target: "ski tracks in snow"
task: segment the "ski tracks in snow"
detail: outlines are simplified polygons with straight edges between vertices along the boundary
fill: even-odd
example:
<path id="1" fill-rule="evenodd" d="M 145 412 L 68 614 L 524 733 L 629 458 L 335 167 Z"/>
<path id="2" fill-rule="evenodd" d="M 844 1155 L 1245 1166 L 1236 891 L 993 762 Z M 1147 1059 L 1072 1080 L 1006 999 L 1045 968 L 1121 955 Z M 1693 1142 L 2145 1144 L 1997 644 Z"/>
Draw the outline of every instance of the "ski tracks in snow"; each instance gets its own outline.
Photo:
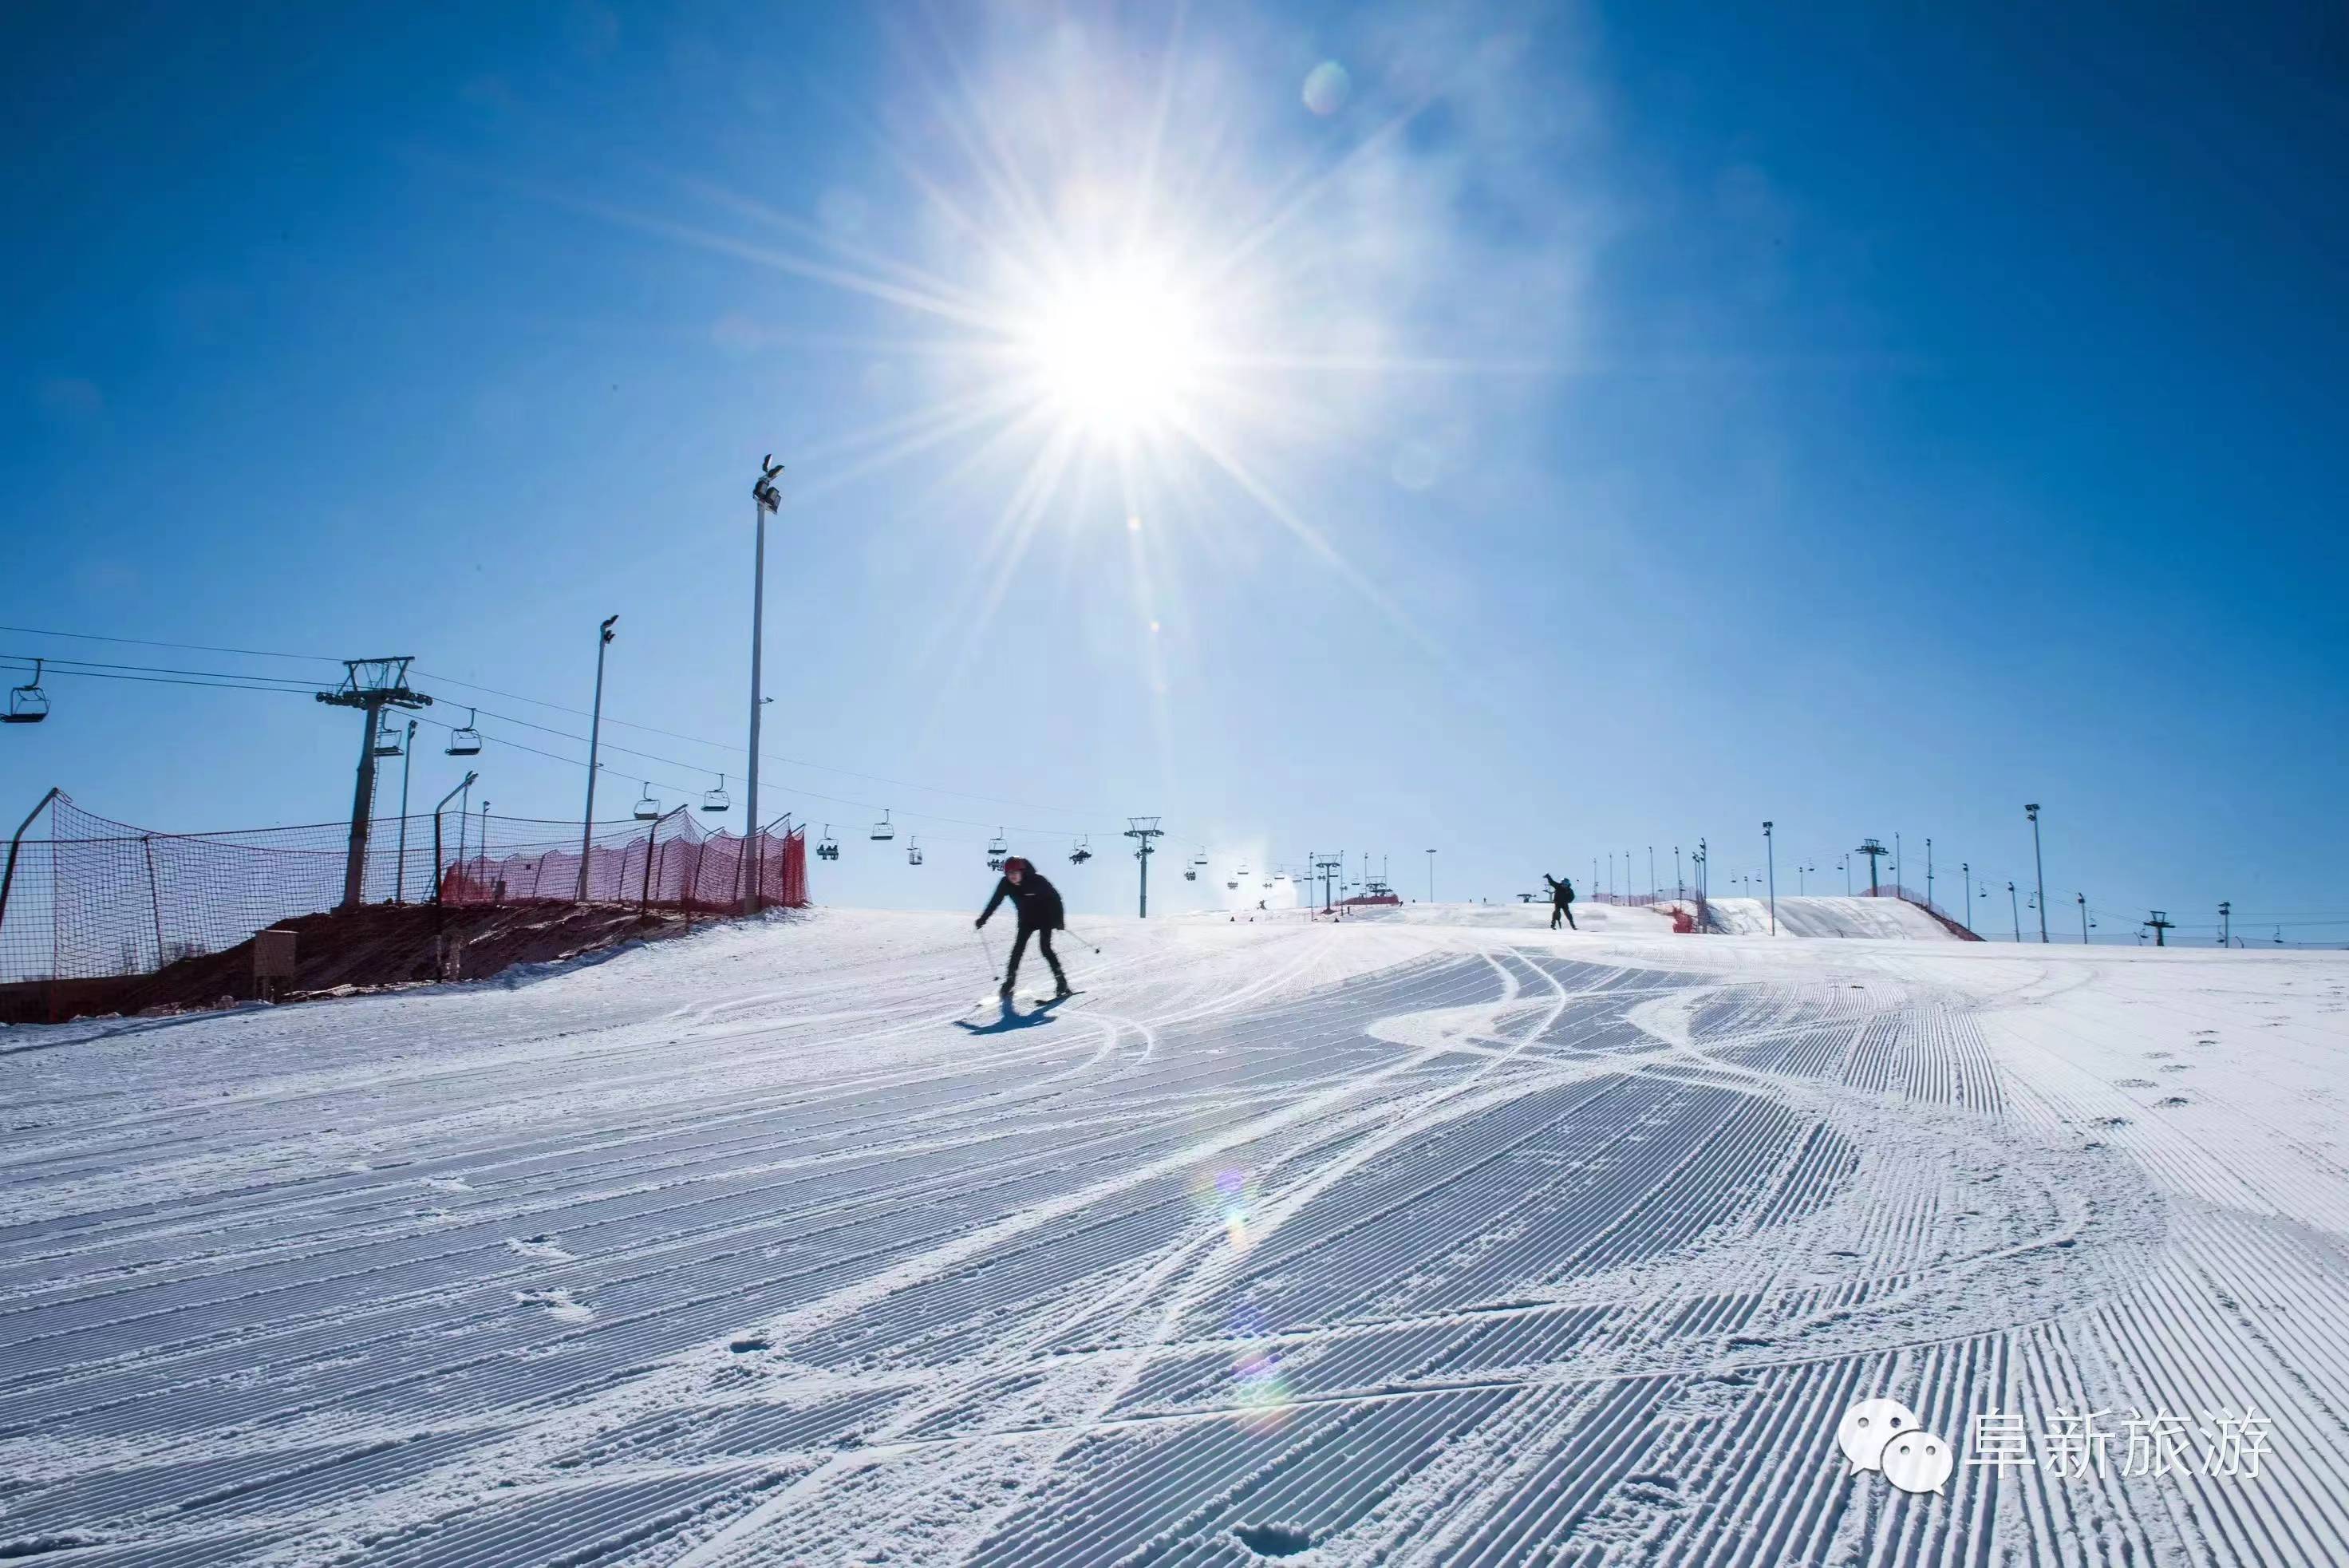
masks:
<path id="1" fill-rule="evenodd" d="M 803 929 L 719 932 L 543 982 L 259 1014 L 8 1057 L 12 1218 L 0 1235 L 0 1550 L 66 1563 L 2321 1563 L 2349 1560 L 2348 1157 L 2334 1137 L 2344 987 L 2337 969 L 2278 966 L 2284 998 L 2199 970 L 1889 942 L 1672 941 L 1429 923 L 1124 926 L 1050 1022 L 988 1036 L 951 1030 L 972 992 L 967 929 L 947 918 L 829 915 Z M 2258 1407 L 2279 1447 L 2259 1480 L 1961 1467 L 1940 1498 L 1846 1474 L 1831 1433 L 1848 1402 L 1901 1397 L 1964 1450 L 1975 1415 Z"/>

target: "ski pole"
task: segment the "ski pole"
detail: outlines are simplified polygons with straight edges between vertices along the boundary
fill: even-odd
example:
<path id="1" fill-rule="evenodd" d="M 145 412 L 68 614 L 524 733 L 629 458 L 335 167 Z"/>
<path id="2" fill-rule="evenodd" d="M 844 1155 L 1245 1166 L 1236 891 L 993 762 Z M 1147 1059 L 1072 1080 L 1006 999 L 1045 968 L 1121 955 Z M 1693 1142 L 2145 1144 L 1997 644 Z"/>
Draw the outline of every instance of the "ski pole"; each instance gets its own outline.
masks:
<path id="1" fill-rule="evenodd" d="M 1069 935 L 1089 948 L 1094 955 L 1099 956 L 1102 951 L 1098 945 L 1073 929 L 1064 925 L 1062 929 Z"/>
<path id="2" fill-rule="evenodd" d="M 975 928 L 975 934 L 980 941 L 992 977 L 999 982 L 1001 976 L 993 961 L 991 946 L 984 936 L 983 927 Z"/>

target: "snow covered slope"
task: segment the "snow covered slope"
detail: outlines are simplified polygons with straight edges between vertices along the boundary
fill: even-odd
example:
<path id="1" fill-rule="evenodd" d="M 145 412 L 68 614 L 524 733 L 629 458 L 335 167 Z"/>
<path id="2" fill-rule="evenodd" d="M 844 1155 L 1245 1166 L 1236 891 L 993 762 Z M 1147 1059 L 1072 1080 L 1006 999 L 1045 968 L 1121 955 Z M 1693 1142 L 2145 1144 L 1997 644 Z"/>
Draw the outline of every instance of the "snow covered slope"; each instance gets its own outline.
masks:
<path id="1" fill-rule="evenodd" d="M 1552 910 L 1547 903 L 1527 904 L 1514 900 L 1493 904 L 1419 903 L 1359 909 L 1348 918 L 1426 925 L 1470 926 L 1491 929 L 1547 929 Z M 1573 907 L 1576 928 L 1588 932 L 1651 937 L 1669 931 L 1669 917 L 1643 905 L 1619 907 L 1578 900 Z"/>
<path id="2" fill-rule="evenodd" d="M 1809 938 L 1877 938 L 1962 941 L 1921 908 L 1895 898 L 1781 897 L 1776 901 L 1776 923 L 1778 935 Z M 1708 903 L 1717 928 L 1733 935 L 1767 935 L 1770 929 L 1770 906 L 1764 898 L 1713 898 Z"/>
<path id="3" fill-rule="evenodd" d="M 0 1548 L 45 1564 L 968 1564 L 2336 1563 L 2349 1560 L 2348 961 L 2338 955 L 1650 936 L 1630 922 L 1560 936 L 1464 911 L 1464 921 L 1099 922 L 1100 956 L 1068 944 L 1084 997 L 1042 1016 L 969 1008 L 989 981 L 967 916 L 848 914 L 700 936 L 540 979 L 160 1023 L 0 1030 Z M 1961 1458 L 1942 1496 L 1906 1494 L 1837 1456 L 1837 1417 L 1871 1395 L 1904 1400 Z M 2126 1474 L 2130 1412 L 2182 1421 L 2178 1463 Z M 2097 1412 L 2110 1449 L 2072 1475 L 2033 1462 L 2081 1412 Z M 2258 1475 L 2212 1473 L 2223 1418 L 2264 1422 Z M 2029 1436 L 2023 1464 L 1999 1466 L 1973 1418 L 2002 1414 Z"/>

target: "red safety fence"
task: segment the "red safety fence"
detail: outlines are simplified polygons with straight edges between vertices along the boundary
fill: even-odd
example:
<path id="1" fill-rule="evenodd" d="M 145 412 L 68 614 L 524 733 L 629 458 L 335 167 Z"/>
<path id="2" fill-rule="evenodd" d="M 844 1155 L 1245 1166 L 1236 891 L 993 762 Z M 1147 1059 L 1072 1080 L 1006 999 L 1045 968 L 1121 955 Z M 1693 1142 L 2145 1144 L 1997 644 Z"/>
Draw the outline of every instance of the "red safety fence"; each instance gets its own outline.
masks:
<path id="1" fill-rule="evenodd" d="M 333 909 L 343 902 L 350 834 L 347 822 L 208 833 L 166 835 L 85 813 L 61 792 L 51 792 L 0 853 L 0 981 L 93 979 L 149 973 L 181 959 L 225 950 L 284 919 Z M 471 905 L 579 902 L 582 837 L 579 824 L 451 812 L 375 818 L 367 839 L 360 902 Z M 655 820 L 598 824 L 587 836 L 585 902 L 717 914 L 740 909 L 748 878 L 755 876 L 761 904 L 800 908 L 809 901 L 804 833 L 786 817 L 747 840 L 728 832 L 709 833 L 682 807 Z"/>

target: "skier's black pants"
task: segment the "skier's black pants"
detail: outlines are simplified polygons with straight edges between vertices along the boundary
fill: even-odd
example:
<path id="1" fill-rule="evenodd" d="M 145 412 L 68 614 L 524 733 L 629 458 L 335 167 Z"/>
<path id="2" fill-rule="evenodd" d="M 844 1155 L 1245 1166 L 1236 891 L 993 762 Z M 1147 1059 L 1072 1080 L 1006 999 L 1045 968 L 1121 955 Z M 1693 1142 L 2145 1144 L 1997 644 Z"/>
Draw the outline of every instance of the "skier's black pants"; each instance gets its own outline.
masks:
<path id="1" fill-rule="evenodd" d="M 1053 950 L 1051 929 L 1044 928 L 1032 928 L 1023 925 L 1019 929 L 1010 951 L 1002 984 L 1005 991 L 1009 992 L 1015 986 L 1017 974 L 1026 946 L 1032 932 L 1038 939 L 1040 951 L 1050 968 L 1058 985 L 1065 987 L 1066 978 L 1061 963 Z"/>
<path id="2" fill-rule="evenodd" d="M 1571 929 L 1578 929 L 1575 923 L 1568 905 L 1558 903 L 1553 905 L 1553 917 L 1550 929 L 1555 929 L 1558 928 L 1560 917 L 1564 918 L 1566 924 Z"/>

